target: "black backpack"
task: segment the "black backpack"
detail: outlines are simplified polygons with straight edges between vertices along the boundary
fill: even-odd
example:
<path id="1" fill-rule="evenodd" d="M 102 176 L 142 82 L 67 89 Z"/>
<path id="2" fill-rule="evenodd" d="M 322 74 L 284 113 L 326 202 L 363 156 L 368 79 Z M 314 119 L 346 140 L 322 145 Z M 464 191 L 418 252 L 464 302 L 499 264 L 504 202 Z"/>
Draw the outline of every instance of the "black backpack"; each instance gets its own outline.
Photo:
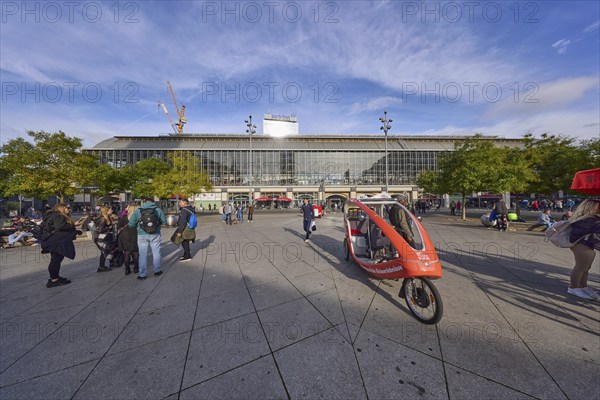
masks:
<path id="1" fill-rule="evenodd" d="M 45 221 L 40 222 L 42 223 L 36 225 L 32 227 L 31 232 L 34 238 L 38 240 L 43 241 L 49 238 L 52 233 L 52 232 L 47 225 Z"/>
<path id="2" fill-rule="evenodd" d="M 140 208 L 141 217 L 140 220 L 140 225 L 143 231 L 149 234 L 153 234 L 157 233 L 160 227 L 161 223 L 159 219 L 155 208 Z"/>

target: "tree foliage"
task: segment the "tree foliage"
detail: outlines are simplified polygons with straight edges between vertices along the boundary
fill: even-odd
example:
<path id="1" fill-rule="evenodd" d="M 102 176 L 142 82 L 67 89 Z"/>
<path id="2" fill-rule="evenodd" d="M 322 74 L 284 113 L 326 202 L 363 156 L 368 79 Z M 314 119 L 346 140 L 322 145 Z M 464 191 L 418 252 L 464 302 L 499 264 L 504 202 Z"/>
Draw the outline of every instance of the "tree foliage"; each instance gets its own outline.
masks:
<path id="1" fill-rule="evenodd" d="M 94 156 L 81 152 L 82 142 L 80 138 L 70 137 L 61 131 L 53 133 L 28 131 L 27 133 L 33 140 L 33 144 L 21 138 L 11 140 L 1 148 L 0 171 L 10 171 L 2 185 L 2 191 L 4 196 L 11 196 L 19 194 L 44 198 L 56 195 L 62 203 L 66 198 L 81 192 L 81 187 L 89 184 L 92 171 L 99 165 Z"/>
<path id="2" fill-rule="evenodd" d="M 161 176 L 171 171 L 172 167 L 167 163 L 156 158 L 147 158 L 122 169 L 122 175 L 127 187 L 135 197 L 154 196 L 156 193 L 154 182 L 156 180 Z"/>
<path id="3" fill-rule="evenodd" d="M 171 170 L 156 177 L 153 183 L 156 195 L 161 198 L 168 198 L 172 196 L 180 196 L 189 197 L 204 190 L 211 190 L 212 186 L 209 178 L 205 171 L 201 168 L 201 160 L 190 152 L 178 152 L 176 153 L 169 153 L 167 156 L 172 165 Z"/>
<path id="4" fill-rule="evenodd" d="M 531 134 L 524 135 L 525 147 L 524 152 L 525 158 L 530 164 L 534 175 L 533 179 L 527 189 L 528 192 L 550 195 L 560 190 L 568 191 L 576 171 L 592 168 L 598 165 L 598 160 L 600 140 L 596 139 L 584 142 L 578 145 L 575 138 L 570 138 L 559 135 L 554 135 L 543 133 L 539 139 Z"/>

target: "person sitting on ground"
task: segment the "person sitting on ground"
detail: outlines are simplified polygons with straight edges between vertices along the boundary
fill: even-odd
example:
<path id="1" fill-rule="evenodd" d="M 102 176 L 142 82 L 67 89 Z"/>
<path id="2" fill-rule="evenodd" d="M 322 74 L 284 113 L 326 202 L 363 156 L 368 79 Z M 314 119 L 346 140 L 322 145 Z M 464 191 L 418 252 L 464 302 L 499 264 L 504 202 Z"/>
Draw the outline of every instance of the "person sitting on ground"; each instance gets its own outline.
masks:
<path id="1" fill-rule="evenodd" d="M 14 233 L 8 236 L 8 245 L 13 247 L 16 243 L 33 235 L 30 231 L 32 226 L 27 218 L 21 216 L 15 224 L 16 230 Z M 23 244 L 27 245 L 26 241 L 24 241 Z"/>
<path id="2" fill-rule="evenodd" d="M 554 223 L 554 221 L 551 216 L 551 211 L 548 207 L 539 214 L 538 219 L 538 224 L 546 226 L 546 229 L 550 228 Z"/>

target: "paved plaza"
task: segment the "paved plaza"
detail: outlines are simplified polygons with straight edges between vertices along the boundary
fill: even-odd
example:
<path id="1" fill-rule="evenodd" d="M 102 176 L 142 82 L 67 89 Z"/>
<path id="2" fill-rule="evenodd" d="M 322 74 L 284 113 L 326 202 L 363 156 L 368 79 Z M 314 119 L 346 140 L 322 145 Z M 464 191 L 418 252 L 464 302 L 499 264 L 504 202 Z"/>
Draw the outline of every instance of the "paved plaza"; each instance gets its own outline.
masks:
<path id="1" fill-rule="evenodd" d="M 2 250 L 0 276 L 0 399 L 288 399 L 393 399 L 416 398 L 455 399 L 589 399 L 600 398 L 600 302 L 586 301 L 565 294 L 573 259 L 571 251 L 545 243 L 541 232 L 514 231 L 499 232 L 441 214 L 424 216 L 423 222 L 441 257 L 445 276 L 435 282 L 444 301 L 444 316 L 437 326 L 420 325 L 409 313 L 404 300 L 398 297 L 401 281 L 383 281 L 370 277 L 351 261 L 344 261 L 342 249 L 343 228 L 341 214 L 329 214 L 320 220 L 310 243 L 304 243 L 301 216 L 294 212 L 256 213 L 254 223 L 225 226 L 216 215 L 201 217 L 191 263 L 180 263 L 181 250 L 168 241 L 174 229 L 163 228 L 162 266 L 164 274 L 141 281 L 119 269 L 106 273 L 97 273 L 98 254 L 93 242 L 84 238 L 76 240 L 77 259 L 64 262 L 61 275 L 73 280 L 70 285 L 46 289 L 48 258 L 36 247 Z M 590 285 L 599 288 L 599 257 L 590 272 Z"/>

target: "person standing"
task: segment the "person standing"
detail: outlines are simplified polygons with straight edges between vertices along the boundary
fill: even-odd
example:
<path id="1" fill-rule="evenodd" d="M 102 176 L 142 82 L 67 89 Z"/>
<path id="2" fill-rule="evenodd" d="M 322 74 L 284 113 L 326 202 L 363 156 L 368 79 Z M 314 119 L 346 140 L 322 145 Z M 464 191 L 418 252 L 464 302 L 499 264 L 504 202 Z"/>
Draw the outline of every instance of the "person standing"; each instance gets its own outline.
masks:
<path id="1" fill-rule="evenodd" d="M 226 225 L 232 225 L 232 216 L 233 208 L 231 204 L 232 203 L 228 203 L 224 206 L 225 216 L 225 221 Z"/>
<path id="2" fill-rule="evenodd" d="M 243 205 L 240 203 L 237 208 L 237 218 L 239 224 L 243 223 Z"/>
<path id="3" fill-rule="evenodd" d="M 94 241 L 96 245 L 100 250 L 99 264 L 98 267 L 97 272 L 103 272 L 112 271 L 111 267 L 105 265 L 107 258 L 110 262 L 112 258 L 112 254 L 114 250 L 114 243 L 115 239 L 114 234 L 114 226 L 112 218 L 113 210 L 105 205 L 100 208 L 100 217 L 98 221 L 98 226 L 94 234 Z"/>
<path id="4" fill-rule="evenodd" d="M 71 218 L 66 204 L 61 204 L 56 205 L 53 209 L 47 210 L 44 216 L 45 232 L 49 233 L 48 237 L 42 240 L 41 247 L 43 254 L 50 253 L 51 257 L 48 269 L 50 277 L 45 285 L 48 288 L 65 285 L 71 283 L 71 281 L 59 275 L 61 264 L 64 258 L 74 259 L 76 254 L 75 247 L 73 242 L 76 238 L 77 232 L 74 222 Z"/>
<path id="5" fill-rule="evenodd" d="M 166 217 L 163 211 L 156 205 L 151 197 L 144 197 L 141 207 L 134 211 L 127 225 L 132 228 L 137 228 L 139 257 L 139 274 L 137 278 L 141 280 L 146 279 L 148 247 L 149 245 L 152 252 L 153 260 L 154 275 L 159 277 L 162 273 L 161 268 L 161 239 L 160 228 L 161 224 L 166 224 Z"/>
<path id="6" fill-rule="evenodd" d="M 253 203 L 250 203 L 248 206 L 248 220 L 249 222 L 253 222 L 253 217 L 254 207 Z"/>
<path id="7" fill-rule="evenodd" d="M 495 217 L 497 222 L 496 227 L 501 231 L 506 231 L 508 223 L 507 220 L 507 216 L 508 210 L 505 201 L 501 198 L 495 205 L 493 210 L 495 213 Z"/>
<path id="8" fill-rule="evenodd" d="M 304 198 L 303 203 L 301 210 L 303 214 L 303 228 L 306 233 L 305 242 L 309 242 L 311 231 L 311 226 L 314 219 L 314 214 L 313 207 L 312 203 L 310 203 L 308 198 Z"/>
<path id="9" fill-rule="evenodd" d="M 189 203 L 188 199 L 183 198 L 179 200 L 180 212 L 178 222 L 178 226 L 176 232 L 176 237 L 184 239 L 181 243 L 183 250 L 183 255 L 180 259 L 181 263 L 192 260 L 190 249 L 190 242 L 194 242 L 196 238 L 195 230 L 190 225 L 190 220 L 195 213 L 194 208 Z"/>
<path id="10" fill-rule="evenodd" d="M 456 215 L 456 204 L 454 200 L 452 200 L 450 204 L 450 207 L 451 215 Z"/>
<path id="11" fill-rule="evenodd" d="M 123 251 L 124 257 L 125 275 L 129 275 L 131 273 L 130 264 L 132 260 L 134 264 L 133 273 L 139 273 L 139 254 L 137 229 L 128 226 L 129 221 L 135 211 L 140 206 L 136 203 L 131 203 L 126 209 L 127 212 L 119 219 L 117 227 L 118 233 L 118 247 L 120 251 Z"/>
<path id="12" fill-rule="evenodd" d="M 571 219 L 580 218 L 580 219 L 571 223 L 570 243 L 578 242 L 570 248 L 574 256 L 575 264 L 570 276 L 570 285 L 567 291 L 570 294 L 585 299 L 596 299 L 600 298 L 600 294 L 594 289 L 587 287 L 588 273 L 595 259 L 595 250 L 600 251 L 600 200 L 587 199 L 582 202 L 573 213 Z"/>

